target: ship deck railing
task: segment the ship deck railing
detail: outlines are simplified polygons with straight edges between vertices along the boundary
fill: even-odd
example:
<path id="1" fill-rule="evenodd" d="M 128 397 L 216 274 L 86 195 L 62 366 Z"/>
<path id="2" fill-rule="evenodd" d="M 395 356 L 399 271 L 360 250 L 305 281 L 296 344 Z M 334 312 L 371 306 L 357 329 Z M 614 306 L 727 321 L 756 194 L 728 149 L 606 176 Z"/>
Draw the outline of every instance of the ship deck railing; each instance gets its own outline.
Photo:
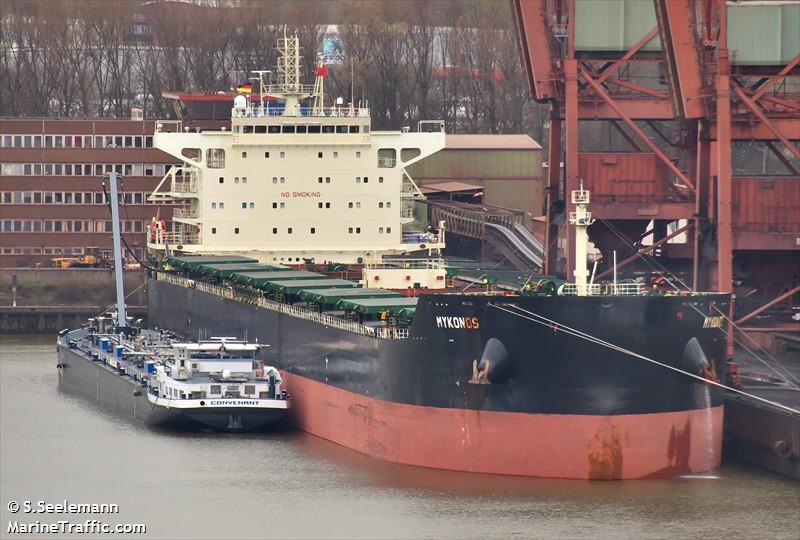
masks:
<path id="1" fill-rule="evenodd" d="M 237 293 L 234 288 L 196 281 L 164 272 L 156 272 L 156 280 L 172 284 L 194 289 L 221 297 L 237 301 L 302 319 L 358 334 L 383 339 L 404 339 L 408 337 L 408 329 L 391 327 L 375 328 L 353 321 L 313 311 L 300 307 L 275 301 L 264 297 Z"/>
<path id="2" fill-rule="evenodd" d="M 306 107 L 301 106 L 296 109 L 291 117 L 300 118 L 370 118 L 370 109 L 362 107 L 350 107 L 346 106 L 318 108 Z M 260 106 L 256 104 L 241 109 L 233 108 L 231 112 L 232 118 L 240 118 L 247 119 L 258 118 L 281 117 L 285 115 L 285 107 L 281 106 Z"/>
<path id="3" fill-rule="evenodd" d="M 638 296 L 648 294 L 647 288 L 642 283 L 625 283 L 608 283 L 587 285 L 587 295 L 592 296 Z M 566 283 L 559 288 L 559 295 L 566 296 L 573 296 L 578 294 L 576 283 Z"/>

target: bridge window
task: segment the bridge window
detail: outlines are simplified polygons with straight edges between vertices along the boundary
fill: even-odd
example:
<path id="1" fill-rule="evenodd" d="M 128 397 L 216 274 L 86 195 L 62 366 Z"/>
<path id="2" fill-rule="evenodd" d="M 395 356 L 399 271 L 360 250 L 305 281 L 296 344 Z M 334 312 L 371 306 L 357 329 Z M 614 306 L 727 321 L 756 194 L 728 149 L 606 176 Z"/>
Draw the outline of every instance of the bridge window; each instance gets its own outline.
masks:
<path id="1" fill-rule="evenodd" d="M 181 151 L 181 156 L 195 161 L 200 161 L 202 154 L 200 148 L 183 148 Z"/>
<path id="2" fill-rule="evenodd" d="M 421 153 L 420 149 L 416 148 L 405 148 L 401 150 L 401 161 L 405 162 L 414 158 L 418 157 Z"/>
<path id="3" fill-rule="evenodd" d="M 383 148 L 378 150 L 378 168 L 394 168 L 396 164 L 396 149 L 392 148 Z"/>
<path id="4" fill-rule="evenodd" d="M 209 148 L 206 152 L 206 160 L 208 168 L 225 168 L 225 150 L 221 148 Z"/>

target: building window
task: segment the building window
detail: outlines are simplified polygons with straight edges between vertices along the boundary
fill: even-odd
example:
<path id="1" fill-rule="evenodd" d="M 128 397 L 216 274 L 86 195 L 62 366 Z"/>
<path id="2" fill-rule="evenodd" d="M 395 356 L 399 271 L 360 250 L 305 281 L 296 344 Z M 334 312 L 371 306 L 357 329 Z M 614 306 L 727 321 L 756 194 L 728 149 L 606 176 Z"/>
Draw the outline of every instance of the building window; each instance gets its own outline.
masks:
<path id="1" fill-rule="evenodd" d="M 273 234 L 277 234 L 278 233 L 278 229 L 277 228 L 273 228 L 272 231 Z"/>
<path id="2" fill-rule="evenodd" d="M 356 158 L 360 158 L 361 157 L 361 153 L 360 151 L 356 151 Z"/>
<path id="3" fill-rule="evenodd" d="M 338 153 L 339 152 L 335 151 L 333 153 L 333 158 L 338 158 Z"/>
<path id="4" fill-rule="evenodd" d="M 325 204 L 325 208 L 327 209 L 331 208 L 331 204 L 330 202 L 326 202 Z"/>
<path id="5" fill-rule="evenodd" d="M 242 152 L 241 154 L 242 158 L 247 158 L 247 152 Z"/>
<path id="6" fill-rule="evenodd" d="M 293 230 L 290 226 L 288 229 L 287 227 L 287 232 L 288 234 L 292 234 Z"/>
<path id="7" fill-rule="evenodd" d="M 241 205 L 242 205 L 242 209 L 247 209 L 247 204 L 246 202 L 242 202 Z"/>
<path id="8" fill-rule="evenodd" d="M 351 227 L 348 228 L 348 233 L 352 234 L 353 232 L 353 228 Z"/>
<path id="9" fill-rule="evenodd" d="M 219 181 L 220 184 L 223 184 L 224 182 L 224 177 L 219 177 L 218 181 Z"/>
<path id="10" fill-rule="evenodd" d="M 220 202 L 219 205 L 219 209 L 224 209 L 224 202 Z"/>
<path id="11" fill-rule="evenodd" d="M 379 227 L 378 231 L 381 235 L 384 231 L 384 228 L 383 227 Z"/>
<path id="12" fill-rule="evenodd" d="M 383 183 L 384 182 L 384 178 L 381 176 L 382 177 L 378 177 L 378 181 L 379 183 Z"/>
<path id="13" fill-rule="evenodd" d="M 247 177 L 242 177 L 241 181 L 242 181 L 243 184 L 247 183 Z"/>
<path id="14" fill-rule="evenodd" d="M 279 208 L 278 207 L 278 203 L 277 202 L 273 202 L 272 204 L 272 208 L 275 209 Z"/>
<path id="15" fill-rule="evenodd" d="M 280 158 L 285 158 L 285 153 L 286 152 L 282 151 L 280 153 Z"/>
<path id="16" fill-rule="evenodd" d="M 239 177 L 235 177 L 234 179 L 234 183 L 237 184 L 239 183 Z"/>
<path id="17" fill-rule="evenodd" d="M 325 183 L 328 183 L 329 184 L 331 180 L 330 177 L 326 177 L 325 179 Z"/>
<path id="18" fill-rule="evenodd" d="M 363 180 L 364 183 L 368 183 L 369 180 L 368 177 L 365 176 Z"/>
<path id="19" fill-rule="evenodd" d="M 361 177 L 356 177 L 356 183 L 361 183 Z"/>
<path id="20" fill-rule="evenodd" d="M 234 229 L 234 234 L 239 234 L 239 228 L 237 227 L 235 228 Z"/>
<path id="21" fill-rule="evenodd" d="M 270 153 L 269 152 L 265 152 L 264 155 L 265 158 L 269 158 L 270 157 Z"/>
<path id="22" fill-rule="evenodd" d="M 379 202 L 378 205 L 379 208 L 383 208 L 384 207 L 384 203 L 383 202 Z"/>
<path id="23" fill-rule="evenodd" d="M 277 177 L 273 177 L 272 180 L 273 184 L 277 184 L 278 179 Z"/>
<path id="24" fill-rule="evenodd" d="M 314 227 L 311 227 L 310 229 L 310 233 L 313 234 L 315 234 L 316 231 Z"/>
<path id="25" fill-rule="evenodd" d="M 354 205 L 353 202 L 349 202 L 348 204 L 348 208 L 353 208 Z"/>
<path id="26" fill-rule="evenodd" d="M 214 234 L 216 234 L 216 228 L 214 227 L 211 228 L 211 233 Z"/>
<path id="27" fill-rule="evenodd" d="M 356 227 L 356 234 L 360 234 L 361 233 L 361 229 L 360 227 Z"/>
<path id="28" fill-rule="evenodd" d="M 318 177 L 318 183 L 322 184 L 323 182 L 323 177 Z"/>
<path id="29" fill-rule="evenodd" d="M 321 209 L 323 208 L 323 204 L 322 202 L 318 202 L 318 208 Z"/>
<path id="30" fill-rule="evenodd" d="M 281 184 L 285 183 L 285 177 L 280 177 L 280 182 Z"/>
<path id="31" fill-rule="evenodd" d="M 387 227 L 386 230 L 387 233 L 391 233 L 391 227 Z"/>
<path id="32" fill-rule="evenodd" d="M 250 202 L 249 204 L 249 208 L 252 209 L 254 208 L 254 202 Z"/>
<path id="33" fill-rule="evenodd" d="M 319 151 L 321 152 L 318 152 L 318 158 L 323 158 L 323 152 Z"/>
<path id="34" fill-rule="evenodd" d="M 216 202 L 212 202 L 211 204 L 211 208 L 214 209 L 218 208 L 217 207 L 217 203 Z"/>
<path id="35" fill-rule="evenodd" d="M 285 208 L 285 203 L 283 202 L 280 203 L 280 207 L 281 209 Z"/>

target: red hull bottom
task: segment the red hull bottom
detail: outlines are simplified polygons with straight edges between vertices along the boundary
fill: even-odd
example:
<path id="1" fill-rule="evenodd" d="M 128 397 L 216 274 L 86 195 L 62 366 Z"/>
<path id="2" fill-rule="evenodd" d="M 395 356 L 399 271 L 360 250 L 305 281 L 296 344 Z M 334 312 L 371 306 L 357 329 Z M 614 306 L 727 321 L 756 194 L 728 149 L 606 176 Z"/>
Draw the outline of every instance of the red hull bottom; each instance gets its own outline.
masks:
<path id="1" fill-rule="evenodd" d="M 426 407 L 393 403 L 370 398 L 289 373 L 284 373 L 284 382 L 291 393 L 298 424 L 302 430 L 372 457 L 403 464 L 459 471 L 539 477 L 582 479 L 627 479 L 674 476 L 709 471 L 719 466 L 721 458 L 723 407 L 666 413 L 606 416 L 513 413 Z"/>

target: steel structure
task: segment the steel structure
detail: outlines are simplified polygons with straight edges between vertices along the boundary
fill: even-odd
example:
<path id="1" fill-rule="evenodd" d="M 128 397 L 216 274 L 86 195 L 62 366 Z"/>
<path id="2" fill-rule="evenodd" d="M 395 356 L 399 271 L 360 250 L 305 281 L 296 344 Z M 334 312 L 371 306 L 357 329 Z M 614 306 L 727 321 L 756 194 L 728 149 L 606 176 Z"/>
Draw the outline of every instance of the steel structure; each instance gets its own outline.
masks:
<path id="1" fill-rule="evenodd" d="M 800 1 L 729 3 L 723 0 L 655 0 L 651 2 L 623 0 L 511 0 L 533 99 L 550 104 L 549 163 L 547 184 L 546 273 L 556 271 L 559 233 L 565 238 L 566 276 L 574 274 L 574 235 L 558 228 L 562 214 L 575 211 L 568 195 L 583 181 L 593 196 L 593 212 L 599 222 L 590 228 L 591 237 L 609 262 L 610 252 L 626 242 L 647 252 L 658 252 L 658 262 L 672 268 L 684 266 L 690 288 L 733 292 L 741 272 L 762 282 L 761 299 L 773 298 L 797 285 L 800 259 L 800 65 L 800 17 Z M 629 146 L 620 152 L 586 151 L 583 147 L 587 139 L 596 138 L 598 124 L 604 124 Z M 748 170 L 747 145 L 764 151 L 761 175 Z M 686 233 L 686 244 L 668 243 L 678 230 Z M 783 168 L 776 174 L 768 174 L 767 159 Z M 641 239 L 652 234 L 653 246 L 642 246 Z"/>

